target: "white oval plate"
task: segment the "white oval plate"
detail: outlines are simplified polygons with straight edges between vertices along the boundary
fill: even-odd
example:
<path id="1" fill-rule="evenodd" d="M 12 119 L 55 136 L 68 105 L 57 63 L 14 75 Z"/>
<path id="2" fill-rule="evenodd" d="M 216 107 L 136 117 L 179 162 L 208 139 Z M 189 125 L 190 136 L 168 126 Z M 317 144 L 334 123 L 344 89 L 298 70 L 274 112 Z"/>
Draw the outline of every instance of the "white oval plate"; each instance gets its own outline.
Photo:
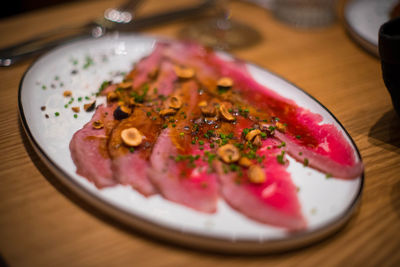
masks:
<path id="1" fill-rule="evenodd" d="M 73 134 L 89 121 L 93 113 L 80 112 L 77 118 L 74 118 L 71 106 L 80 106 L 89 101 L 84 98 L 97 91 L 103 80 L 122 80 L 118 72 L 127 72 L 132 68 L 132 64 L 151 52 L 156 42 L 155 38 L 132 35 L 114 36 L 76 41 L 56 49 L 38 59 L 27 71 L 21 81 L 19 92 L 19 109 L 21 120 L 26 132 L 38 154 L 63 183 L 97 208 L 118 220 L 147 233 L 178 243 L 218 251 L 247 253 L 276 251 L 296 247 L 316 240 L 335 230 L 345 223 L 357 206 L 363 186 L 363 177 L 348 181 L 331 178 L 326 180 L 325 174 L 305 167 L 291 158 L 288 169 L 292 174 L 293 181 L 300 189 L 298 194 L 302 207 L 302 211 L 308 222 L 308 229 L 302 233 L 290 234 L 281 229 L 256 222 L 231 209 L 223 200 L 219 200 L 217 213 L 212 215 L 204 214 L 166 200 L 158 195 L 146 198 L 127 186 L 119 185 L 115 187 L 99 190 L 84 178 L 76 174 L 68 146 Z M 356 157 L 361 160 L 357 149 L 348 134 L 332 114 L 317 101 L 300 89 L 279 77 L 252 64 L 248 64 L 249 71 L 257 81 L 288 98 L 295 99 L 297 104 L 323 116 L 325 123 L 332 123 L 340 130 L 352 145 Z M 64 90 L 70 90 L 75 100 L 69 108 L 63 108 L 69 99 L 63 97 Z M 46 106 L 46 110 L 42 111 L 41 106 Z M 77 69 L 76 75 L 70 73 Z M 78 101 L 79 96 L 84 99 Z M 59 111 L 59 116 L 54 115 Z M 46 113 L 50 118 L 45 118 Z"/>

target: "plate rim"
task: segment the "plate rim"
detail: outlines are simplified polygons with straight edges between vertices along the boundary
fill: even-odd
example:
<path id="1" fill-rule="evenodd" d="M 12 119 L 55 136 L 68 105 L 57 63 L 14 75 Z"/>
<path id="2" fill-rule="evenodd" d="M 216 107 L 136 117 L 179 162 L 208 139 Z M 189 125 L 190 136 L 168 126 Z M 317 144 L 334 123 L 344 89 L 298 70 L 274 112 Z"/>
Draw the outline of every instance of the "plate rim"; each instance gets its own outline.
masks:
<path id="1" fill-rule="evenodd" d="M 131 228 L 142 231 L 147 235 L 162 239 L 180 245 L 188 245 L 192 247 L 208 251 L 216 251 L 226 253 L 239 253 L 243 254 L 264 253 L 271 253 L 285 251 L 298 248 L 318 241 L 334 233 L 347 223 L 358 208 L 360 204 L 364 185 L 364 180 L 365 172 L 363 171 L 360 177 L 360 184 L 357 192 L 347 209 L 343 211 L 341 215 L 321 225 L 312 231 L 306 232 L 293 233 L 283 238 L 273 238 L 266 240 L 257 240 L 244 238 L 230 239 L 219 237 L 206 236 L 199 233 L 180 231 L 128 212 L 121 208 L 101 198 L 80 185 L 58 166 L 44 151 L 34 138 L 27 121 L 22 103 L 22 88 L 26 76 L 42 58 L 51 53 L 66 46 L 66 44 L 53 49 L 35 59 L 25 71 L 20 81 L 18 91 L 18 110 L 19 118 L 25 133 L 29 141 L 36 153 L 50 171 L 58 178 L 61 183 L 75 193 L 82 199 L 88 202 L 91 206 L 99 211 Z M 303 93 L 325 110 L 341 128 L 355 150 L 358 160 L 362 163 L 362 158 L 360 152 L 353 139 L 341 123 L 328 108 L 307 92 L 287 79 L 282 77 L 278 74 L 249 61 L 242 60 L 248 65 L 269 73 L 287 83 Z M 148 35 L 138 34 L 120 34 L 118 38 L 123 37 L 132 38 L 149 37 Z M 88 41 L 97 40 L 89 37 L 74 41 L 75 42 Z M 164 39 L 161 37 L 149 36 L 155 40 Z M 106 35 L 98 39 L 110 37 L 112 35 Z M 234 55 L 230 55 L 236 59 Z"/>

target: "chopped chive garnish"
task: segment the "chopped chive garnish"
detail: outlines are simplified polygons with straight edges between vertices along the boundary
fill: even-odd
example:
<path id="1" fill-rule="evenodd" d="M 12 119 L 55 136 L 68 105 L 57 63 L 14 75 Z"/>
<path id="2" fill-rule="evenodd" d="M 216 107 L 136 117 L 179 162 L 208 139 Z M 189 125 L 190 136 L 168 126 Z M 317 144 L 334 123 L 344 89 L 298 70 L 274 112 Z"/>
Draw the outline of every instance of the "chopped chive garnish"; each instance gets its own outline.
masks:
<path id="1" fill-rule="evenodd" d="M 278 163 L 283 164 L 285 164 L 284 157 L 285 151 L 282 151 L 281 154 L 277 155 L 277 159 Z"/>
<path id="2" fill-rule="evenodd" d="M 74 114 L 74 118 L 77 118 L 79 116 L 76 114 Z"/>
<path id="3" fill-rule="evenodd" d="M 164 129 L 168 127 L 168 125 L 167 124 L 163 124 L 162 127 L 162 129 Z"/>
<path id="4" fill-rule="evenodd" d="M 92 58 L 88 56 L 86 56 L 85 60 L 86 60 L 84 65 L 83 66 L 84 69 L 86 69 L 92 65 L 94 64 L 94 62 Z"/>
<path id="5" fill-rule="evenodd" d="M 59 112 L 55 112 L 55 116 L 59 116 L 61 114 Z"/>

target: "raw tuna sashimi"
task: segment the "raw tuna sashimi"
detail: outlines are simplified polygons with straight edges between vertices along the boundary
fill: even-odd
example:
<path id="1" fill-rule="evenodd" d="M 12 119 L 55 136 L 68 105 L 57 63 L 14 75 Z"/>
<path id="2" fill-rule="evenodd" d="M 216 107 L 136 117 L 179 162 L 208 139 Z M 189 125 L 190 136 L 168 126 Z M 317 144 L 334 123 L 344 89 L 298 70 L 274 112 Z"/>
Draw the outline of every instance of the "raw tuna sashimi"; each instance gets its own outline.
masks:
<path id="1" fill-rule="evenodd" d="M 289 230 L 301 230 L 306 228 L 306 221 L 302 215 L 301 208 L 297 195 L 297 187 L 292 183 L 290 174 L 286 171 L 286 164 L 282 164 L 285 160 L 283 155 L 281 164 L 275 158 L 282 153 L 280 148 L 278 148 L 281 142 L 272 138 L 263 141 L 262 147 L 258 150 L 258 155 L 264 158 L 263 169 L 266 177 L 265 182 L 259 183 L 255 183 L 249 182 L 249 178 L 247 174 L 247 170 L 243 168 L 239 173 L 238 171 L 232 172 L 223 168 L 223 163 L 216 161 L 216 166 L 219 176 L 219 180 L 221 184 L 221 192 L 223 197 L 228 204 L 245 215 L 260 222 L 280 227 L 283 227 Z"/>
<path id="2" fill-rule="evenodd" d="M 129 118 L 122 120 L 114 130 L 113 130 L 109 144 L 109 152 L 112 159 L 112 170 L 114 175 L 114 179 L 125 185 L 130 185 L 139 192 L 146 196 L 156 193 L 156 190 L 148 178 L 148 171 L 150 167 L 149 159 L 154 143 L 161 131 L 162 121 L 154 107 L 156 102 L 152 100 L 153 106 L 146 107 L 140 105 L 134 108 L 134 112 Z M 158 100 L 158 94 L 169 95 L 174 91 L 174 83 L 176 76 L 171 63 L 165 60 L 161 65 L 157 78 L 153 83 L 149 85 L 150 91 L 146 93 L 146 97 L 153 100 Z M 123 142 L 121 138 L 121 133 L 124 129 L 133 128 L 139 129 L 143 137 L 143 143 L 138 147 L 127 147 Z"/>
<path id="3" fill-rule="evenodd" d="M 177 90 L 176 95 L 180 96 L 184 103 L 185 103 L 177 116 L 182 118 L 174 126 L 170 125 L 169 128 L 165 129 L 159 137 L 154 147 L 151 159 L 152 168 L 149 173 L 153 182 L 165 198 L 200 211 L 211 213 L 215 212 L 218 198 L 218 192 L 215 173 L 210 173 L 207 164 L 202 159 L 203 155 L 203 151 L 191 144 L 192 137 L 190 129 L 187 128 L 190 123 L 196 116 L 196 108 L 199 101 L 199 97 L 197 93 L 198 86 L 193 82 L 187 82 L 182 84 L 182 88 Z"/>
<path id="4" fill-rule="evenodd" d="M 148 120 L 147 112 L 151 112 L 151 108 L 138 107 L 130 117 L 121 121 L 113 130 L 108 144 L 108 148 L 112 161 L 111 166 L 115 180 L 124 185 L 129 185 L 145 196 L 149 196 L 157 192 L 149 180 L 147 173 L 150 165 L 148 160 L 151 154 L 151 150 L 160 130 L 161 124 L 161 120 L 158 118 L 149 123 Z M 124 129 L 133 128 L 139 129 L 143 139 L 142 144 L 136 147 L 130 147 L 125 145 L 121 137 L 121 133 Z"/>
<path id="5" fill-rule="evenodd" d="M 277 137 L 288 143 L 287 149 L 288 153 L 296 159 L 302 162 L 306 159 L 312 167 L 335 177 L 347 179 L 355 178 L 361 175 L 363 168 L 362 163 L 356 160 L 356 156 L 351 146 L 338 129 L 332 125 L 328 124 L 321 124 L 322 117 L 298 106 L 293 100 L 286 99 L 273 91 L 259 84 L 248 72 L 244 63 L 237 60 L 229 61 L 223 59 L 210 50 L 193 43 L 180 43 L 174 46 L 170 47 L 164 51 L 168 56 L 181 64 L 185 64 L 194 67 L 198 73 L 197 77 L 205 84 L 211 87 L 216 87 L 215 84 L 216 77 L 230 77 L 234 82 L 234 89 L 240 96 L 228 95 L 233 99 L 238 98 L 244 100 L 267 113 L 281 123 L 287 125 L 283 134 L 278 134 Z"/>
<path id="6" fill-rule="evenodd" d="M 111 160 L 108 153 L 107 144 L 110 133 L 116 123 L 113 117 L 115 106 L 110 106 L 108 107 L 101 105 L 96 110 L 91 120 L 80 130 L 75 133 L 69 145 L 73 161 L 77 168 L 77 173 L 85 177 L 99 188 L 116 185 L 116 182 L 113 178 L 113 174 L 111 168 Z M 98 129 L 94 128 L 93 123 L 98 121 L 105 126 Z"/>

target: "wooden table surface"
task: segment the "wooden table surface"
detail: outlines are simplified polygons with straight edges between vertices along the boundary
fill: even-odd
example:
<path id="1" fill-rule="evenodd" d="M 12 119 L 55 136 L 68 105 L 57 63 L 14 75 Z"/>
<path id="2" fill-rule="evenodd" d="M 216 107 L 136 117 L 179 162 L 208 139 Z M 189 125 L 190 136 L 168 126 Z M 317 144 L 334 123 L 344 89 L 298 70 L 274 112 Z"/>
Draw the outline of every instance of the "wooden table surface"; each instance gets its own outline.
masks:
<path id="1" fill-rule="evenodd" d="M 0 255 L 9 266 L 189 266 L 267 266 L 355 266 L 400 266 L 400 120 L 393 111 L 389 95 L 382 80 L 379 60 L 366 53 L 350 40 L 340 22 L 328 28 L 312 30 L 299 30 L 287 26 L 277 21 L 266 11 L 246 3 L 236 2 L 230 4 L 234 18 L 251 25 L 263 34 L 262 42 L 250 48 L 232 52 L 237 56 L 256 63 L 277 73 L 296 84 L 315 97 L 337 117 L 348 131 L 359 148 L 365 165 L 365 185 L 360 208 L 347 225 L 333 236 L 315 245 L 282 254 L 249 256 L 221 255 L 182 248 L 150 238 L 121 226 L 93 209 L 60 184 L 34 153 L 19 123 L 17 107 L 17 94 L 19 81 L 33 60 L 12 67 L 0 69 L 0 192 Z M 103 0 L 99 1 L 79 1 L 0 20 L 0 46 L 8 45 L 47 30 L 51 30 L 63 25 L 79 24 L 101 15 L 104 9 L 115 5 L 122 1 Z M 146 33 L 175 37 L 188 21 L 167 24 L 149 29 Z M 143 9 L 148 11 L 165 6 L 173 6 L 169 1 L 148 1 Z"/>

